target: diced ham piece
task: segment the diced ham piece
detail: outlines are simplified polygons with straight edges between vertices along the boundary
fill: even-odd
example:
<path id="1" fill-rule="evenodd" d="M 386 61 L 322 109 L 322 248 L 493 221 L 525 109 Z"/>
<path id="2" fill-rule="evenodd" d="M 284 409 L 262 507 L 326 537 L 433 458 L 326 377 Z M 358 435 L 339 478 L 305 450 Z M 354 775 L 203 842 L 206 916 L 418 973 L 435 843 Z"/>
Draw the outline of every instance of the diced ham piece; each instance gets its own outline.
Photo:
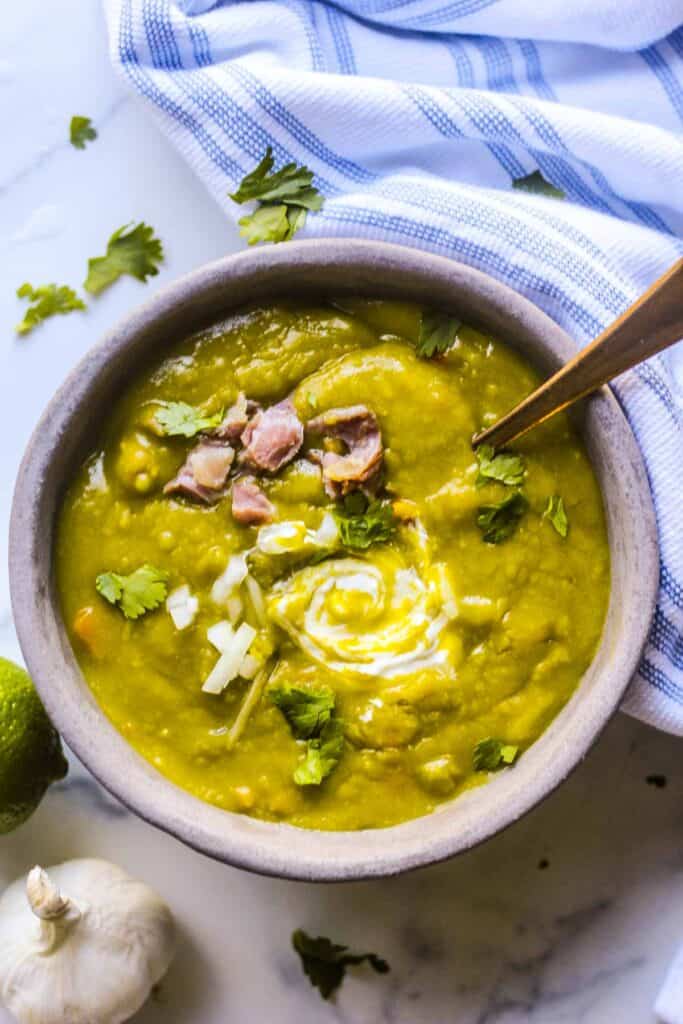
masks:
<path id="1" fill-rule="evenodd" d="M 274 473 L 294 458 L 303 443 L 304 429 L 290 400 L 285 400 L 267 409 L 257 412 L 241 435 L 244 450 L 240 458 L 244 464 L 255 470 Z"/>
<path id="2" fill-rule="evenodd" d="M 178 473 L 164 488 L 164 494 L 178 494 L 208 504 L 218 501 L 223 495 L 224 489 L 234 458 L 235 453 L 232 446 L 220 440 L 205 439 L 193 448 Z"/>
<path id="3" fill-rule="evenodd" d="M 235 446 L 239 443 L 242 434 L 246 428 L 250 419 L 259 409 L 258 403 L 248 400 L 244 394 L 240 392 L 235 402 L 227 411 L 220 425 L 211 432 L 212 436 L 226 441 Z"/>
<path id="4" fill-rule="evenodd" d="M 236 521 L 244 525 L 259 525 L 270 522 L 273 517 L 275 510 L 271 503 L 252 478 L 239 478 L 232 485 L 232 514 Z"/>
<path id="5" fill-rule="evenodd" d="M 340 440 L 348 450 L 343 454 L 327 451 L 311 451 L 310 457 L 322 466 L 324 486 L 327 494 L 334 499 L 339 499 L 355 489 L 361 489 L 372 494 L 379 483 L 382 468 L 383 448 L 380 428 L 374 413 L 362 404 L 346 408 L 332 409 L 309 421 L 306 428 L 310 433 Z"/>

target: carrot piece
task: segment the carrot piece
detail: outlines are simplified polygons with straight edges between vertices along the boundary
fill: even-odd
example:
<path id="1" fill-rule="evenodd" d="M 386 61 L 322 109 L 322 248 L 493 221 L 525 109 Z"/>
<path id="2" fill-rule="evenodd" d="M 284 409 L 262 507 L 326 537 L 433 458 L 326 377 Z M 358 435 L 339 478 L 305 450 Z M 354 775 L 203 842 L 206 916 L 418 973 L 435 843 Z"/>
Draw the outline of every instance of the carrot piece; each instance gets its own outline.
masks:
<path id="1" fill-rule="evenodd" d="M 103 657 L 107 648 L 107 624 L 100 612 L 94 606 L 84 606 L 78 610 L 74 618 L 72 626 L 73 632 L 92 655 L 97 658 Z"/>

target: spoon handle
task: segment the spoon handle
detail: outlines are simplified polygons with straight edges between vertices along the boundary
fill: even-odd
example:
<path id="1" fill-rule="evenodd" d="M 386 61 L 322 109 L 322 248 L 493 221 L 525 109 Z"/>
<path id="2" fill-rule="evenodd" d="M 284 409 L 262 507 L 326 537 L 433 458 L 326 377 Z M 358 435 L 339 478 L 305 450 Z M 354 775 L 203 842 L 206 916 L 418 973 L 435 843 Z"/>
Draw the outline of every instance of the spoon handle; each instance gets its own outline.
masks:
<path id="1" fill-rule="evenodd" d="M 500 448 L 625 371 L 683 338 L 683 259 L 679 259 L 646 293 L 589 345 L 496 423 L 474 437 L 472 443 L 474 448 L 484 443 Z"/>

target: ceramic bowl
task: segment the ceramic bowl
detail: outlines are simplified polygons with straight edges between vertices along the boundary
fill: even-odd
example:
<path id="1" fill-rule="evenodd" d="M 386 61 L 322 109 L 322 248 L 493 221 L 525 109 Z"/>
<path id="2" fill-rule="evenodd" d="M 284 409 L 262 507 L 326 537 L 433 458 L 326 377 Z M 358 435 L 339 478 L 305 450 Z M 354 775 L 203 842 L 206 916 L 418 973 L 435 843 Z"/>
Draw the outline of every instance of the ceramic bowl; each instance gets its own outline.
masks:
<path id="1" fill-rule="evenodd" d="M 442 257 L 389 244 L 349 240 L 315 240 L 250 250 L 205 266 L 164 289 L 132 313 L 87 354 L 54 397 L 37 426 L 20 469 L 13 505 L 10 547 L 11 590 L 17 630 L 25 658 L 47 710 L 70 748 L 112 794 L 144 819 L 200 851 L 229 864 L 272 875 L 305 880 L 345 880 L 391 875 L 453 856 L 496 834 L 544 799 L 582 759 L 615 710 L 637 666 L 654 609 L 658 559 L 654 513 L 641 454 L 612 392 L 604 388 L 574 411 L 601 487 L 606 512 L 611 556 L 611 600 L 599 650 L 572 699 L 515 767 L 427 816 L 394 827 L 353 832 L 320 832 L 256 820 L 207 805 L 164 778 L 123 739 L 98 706 L 80 671 L 61 620 L 53 573 L 55 522 L 65 486 L 88 451 L 113 400 L 144 362 L 159 356 L 178 339 L 248 303 L 279 298 L 360 295 L 411 300 L 448 309 L 494 333 L 523 353 L 545 375 L 555 370 L 576 351 L 569 337 L 534 305 L 486 275 Z"/>

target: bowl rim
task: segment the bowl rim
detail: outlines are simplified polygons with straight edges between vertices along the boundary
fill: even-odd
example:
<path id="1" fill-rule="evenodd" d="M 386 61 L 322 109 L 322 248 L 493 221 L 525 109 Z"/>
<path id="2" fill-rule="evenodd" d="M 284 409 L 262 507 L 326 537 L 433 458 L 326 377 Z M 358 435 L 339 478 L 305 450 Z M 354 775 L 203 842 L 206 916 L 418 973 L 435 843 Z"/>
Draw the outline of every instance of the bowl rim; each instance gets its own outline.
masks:
<path id="1" fill-rule="evenodd" d="M 198 328 L 197 310 L 223 301 L 226 316 L 240 304 L 224 295 L 271 294 L 271 302 L 290 280 L 295 293 L 330 293 L 325 281 L 354 282 L 369 295 L 405 294 L 404 289 L 440 296 L 434 304 L 447 307 L 451 297 L 479 304 L 485 325 L 499 326 L 521 346 L 536 345 L 536 357 L 558 366 L 577 350 L 564 331 L 531 302 L 486 274 L 442 256 L 390 243 L 351 239 L 316 239 L 245 251 L 209 263 L 171 283 L 126 316 L 80 360 L 50 401 L 29 441 L 16 481 L 10 525 L 10 581 L 13 612 L 22 652 L 44 704 L 68 746 L 107 790 L 144 820 L 217 860 L 263 874 L 308 881 L 356 880 L 397 874 L 454 856 L 495 835 L 543 801 L 581 761 L 618 706 L 642 655 L 656 601 L 659 557 L 655 516 L 642 454 L 613 394 L 605 387 L 585 402 L 579 413 L 592 460 L 603 459 L 608 483 L 620 497 L 613 510 L 606 505 L 612 565 L 612 591 L 606 629 L 599 651 L 572 698 L 515 767 L 425 816 L 394 826 L 350 832 L 319 831 L 249 818 L 205 803 L 166 779 L 132 748 L 97 705 L 77 665 L 63 627 L 52 576 L 53 533 L 64 476 L 56 471 L 60 459 L 77 461 L 61 451 L 82 445 L 97 390 L 123 386 L 131 354 L 137 368 L 143 362 L 147 336 L 186 315 Z M 615 557 L 630 583 L 615 599 Z"/>

